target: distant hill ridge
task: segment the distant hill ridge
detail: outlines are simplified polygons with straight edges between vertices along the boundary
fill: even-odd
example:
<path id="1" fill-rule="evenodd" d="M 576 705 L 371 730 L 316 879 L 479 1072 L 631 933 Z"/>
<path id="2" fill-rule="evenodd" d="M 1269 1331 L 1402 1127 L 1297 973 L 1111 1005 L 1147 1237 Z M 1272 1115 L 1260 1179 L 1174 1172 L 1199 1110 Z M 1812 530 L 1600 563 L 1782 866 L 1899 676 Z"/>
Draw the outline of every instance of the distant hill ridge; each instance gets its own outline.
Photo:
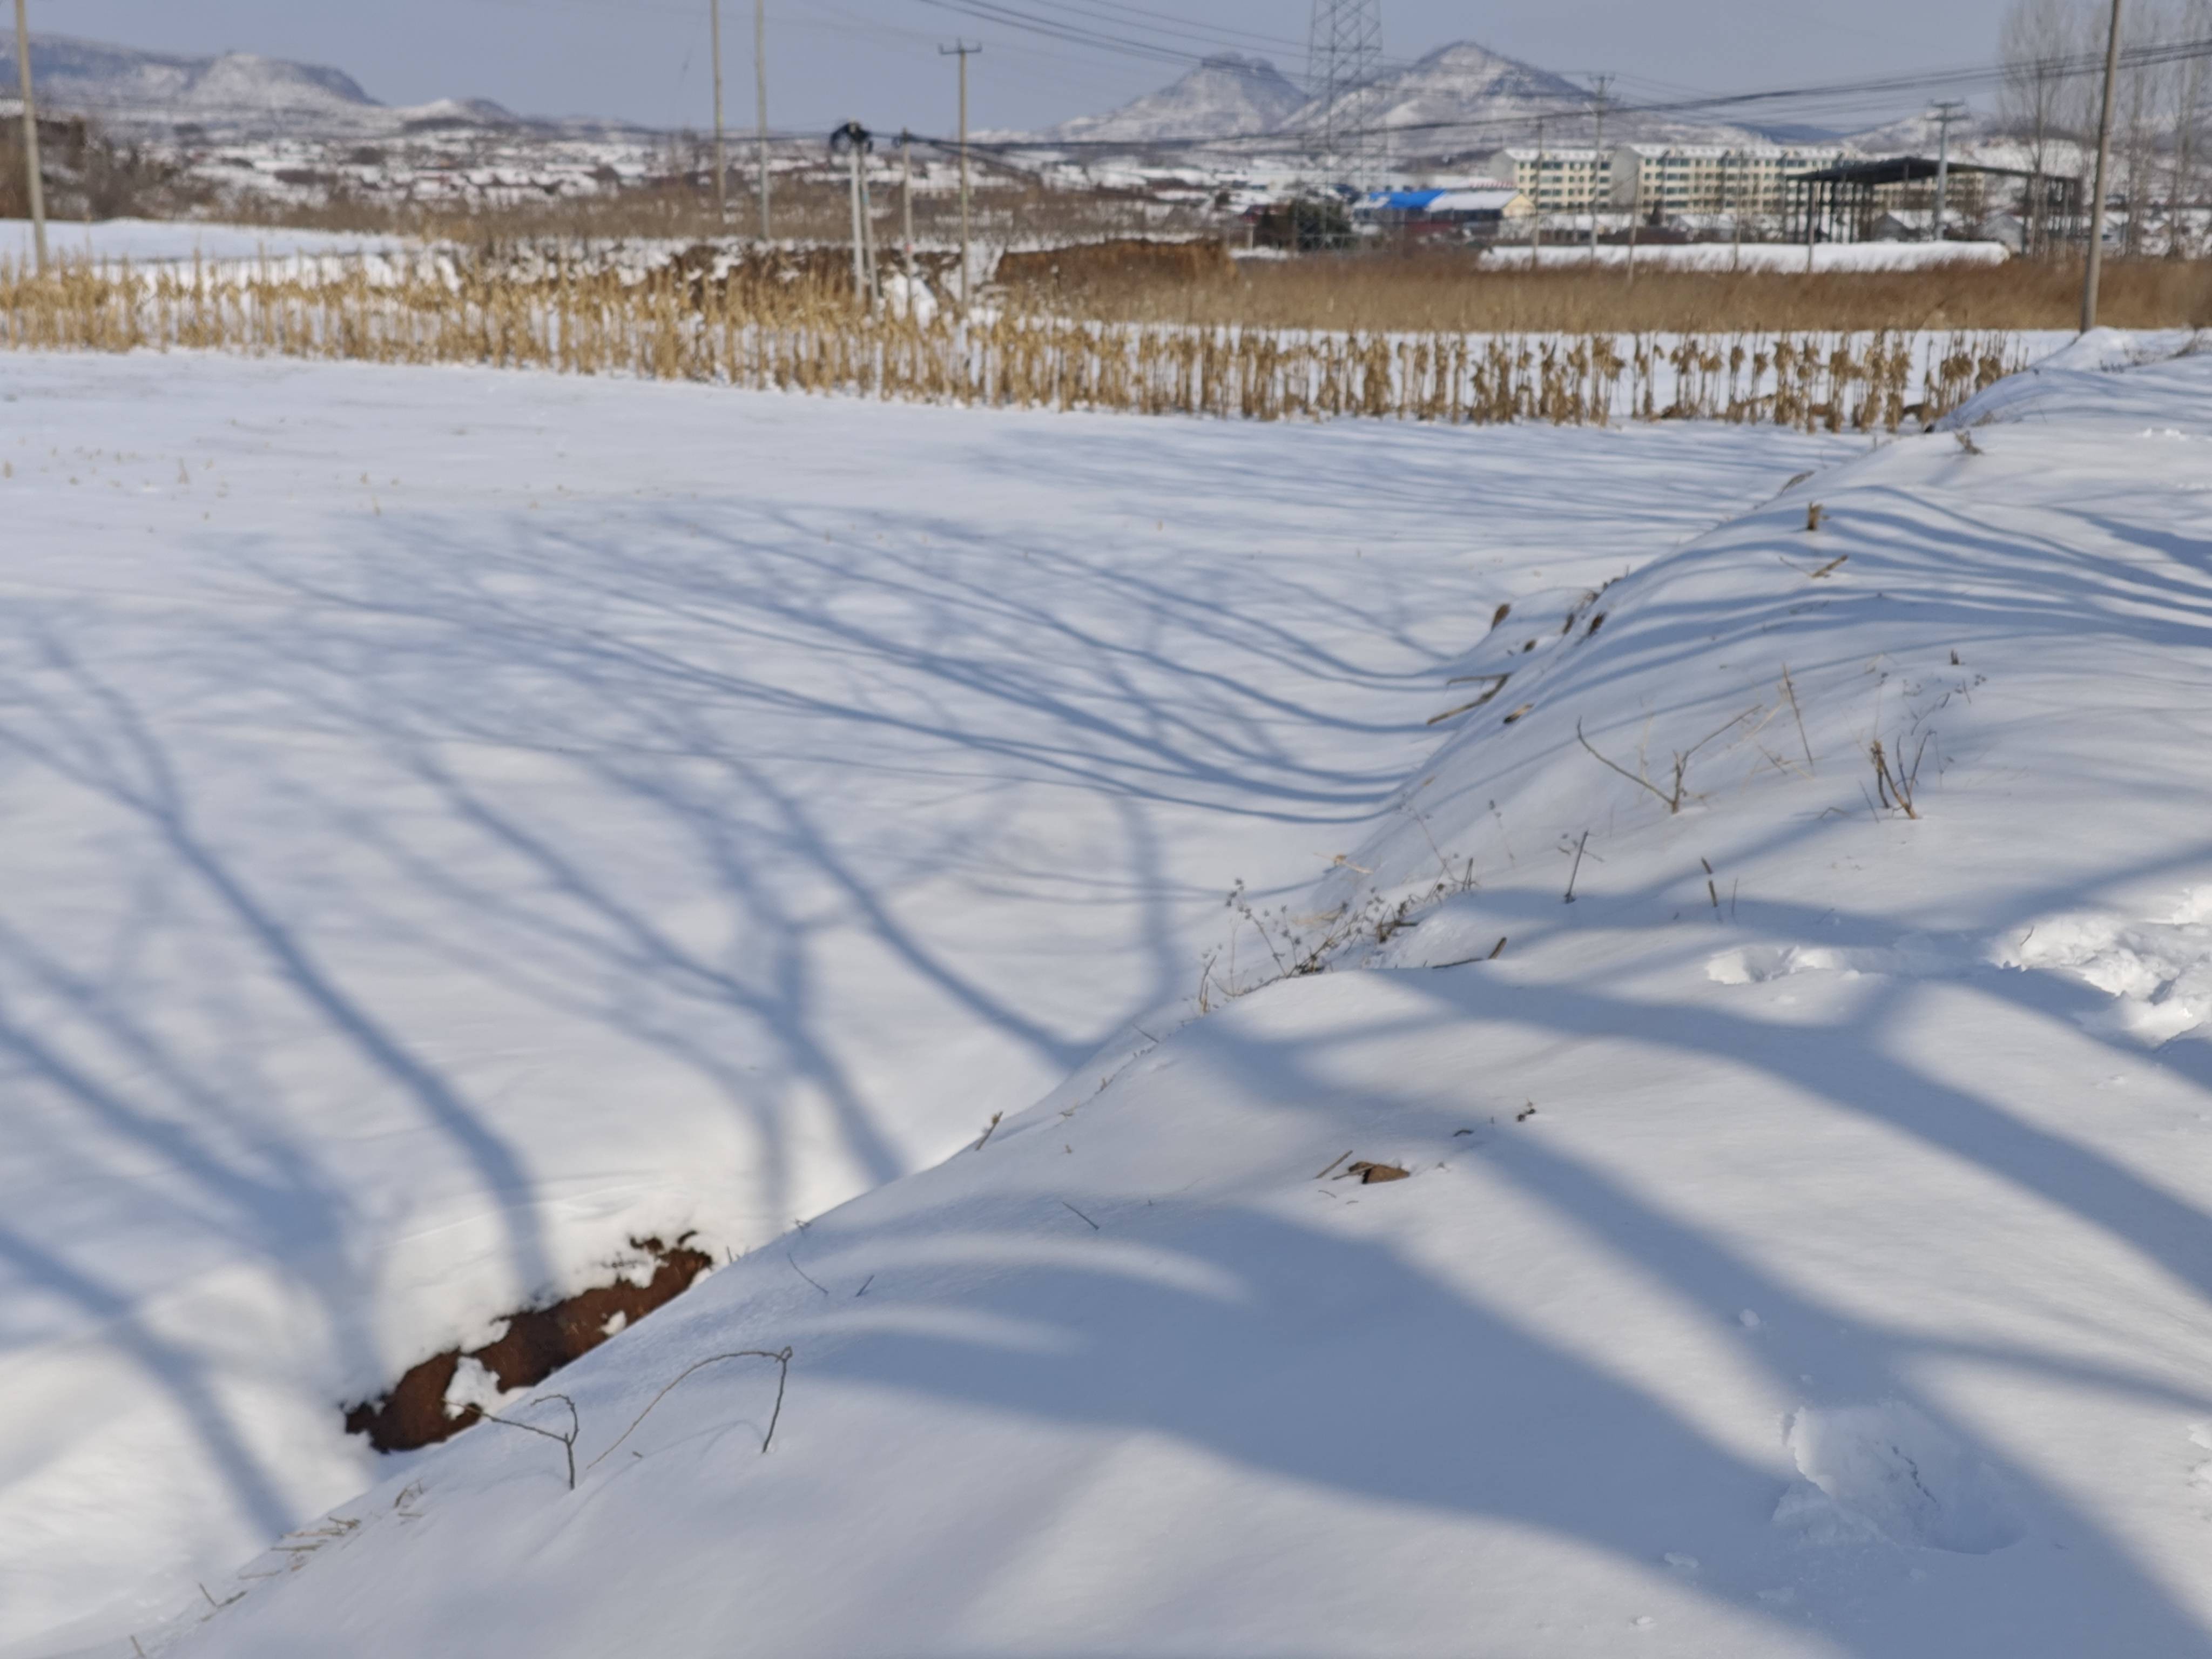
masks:
<path id="1" fill-rule="evenodd" d="M 198 56 L 158 52 L 43 33 L 30 37 L 34 88 L 46 107 L 58 114 L 85 113 L 122 130 L 173 128 L 189 125 L 232 135 L 311 131 L 322 135 L 391 133 L 425 122 L 503 125 L 517 118 L 500 106 L 484 100 L 447 100 L 423 106 L 392 107 L 375 100 L 351 77 L 336 68 L 240 52 Z M 0 88 L 12 94 L 19 78 L 12 39 L 0 40 Z"/>
<path id="2" fill-rule="evenodd" d="M 1146 143 L 1196 136 L 1246 137 L 1278 131 L 1308 101 L 1306 94 L 1266 58 L 1225 53 L 1209 57 L 1169 86 L 1139 98 L 1107 114 L 1077 118 L 1053 129 L 1050 136 L 1078 142 Z"/>
<path id="3" fill-rule="evenodd" d="M 1476 154 L 1534 139 L 1541 125 L 1554 144 L 1589 143 L 1593 137 L 1593 91 L 1565 77 L 1469 40 L 1443 45 L 1379 76 L 1370 88 L 1379 97 L 1382 124 L 1394 131 L 1393 151 L 1400 155 Z M 1206 58 L 1175 82 L 1107 113 L 1066 121 L 1041 137 L 1090 143 L 1127 143 L 1131 148 L 1214 137 L 1233 139 L 1320 129 L 1326 109 L 1266 59 L 1225 54 Z M 1607 142 L 1629 139 L 1728 143 L 1758 142 L 1759 134 L 1731 125 L 1617 112 L 1606 123 Z"/>

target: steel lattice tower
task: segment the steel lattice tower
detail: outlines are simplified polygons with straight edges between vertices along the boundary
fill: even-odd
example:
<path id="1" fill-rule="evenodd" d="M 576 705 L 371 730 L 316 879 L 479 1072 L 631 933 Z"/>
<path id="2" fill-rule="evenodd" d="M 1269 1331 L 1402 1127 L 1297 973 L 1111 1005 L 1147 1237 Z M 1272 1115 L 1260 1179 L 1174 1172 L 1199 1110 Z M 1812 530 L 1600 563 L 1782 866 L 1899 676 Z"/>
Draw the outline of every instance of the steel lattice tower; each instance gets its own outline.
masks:
<path id="1" fill-rule="evenodd" d="M 1382 100 L 1377 83 L 1382 68 L 1382 0 L 1313 0 L 1308 58 L 1309 90 L 1321 103 L 1315 131 L 1316 159 L 1328 181 L 1370 189 L 1381 182 L 1387 161 L 1387 135 L 1380 122 Z"/>

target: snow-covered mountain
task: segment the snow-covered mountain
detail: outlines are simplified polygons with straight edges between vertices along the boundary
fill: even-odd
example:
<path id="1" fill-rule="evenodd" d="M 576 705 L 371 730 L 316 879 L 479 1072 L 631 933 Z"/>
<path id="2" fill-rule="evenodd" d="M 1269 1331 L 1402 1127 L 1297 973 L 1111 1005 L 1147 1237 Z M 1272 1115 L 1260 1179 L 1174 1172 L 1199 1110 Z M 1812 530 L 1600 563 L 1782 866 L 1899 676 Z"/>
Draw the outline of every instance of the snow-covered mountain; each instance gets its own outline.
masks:
<path id="1" fill-rule="evenodd" d="M 2085 176 L 2094 162 L 2094 146 L 2056 130 L 2045 136 L 2039 154 L 2027 135 L 2013 130 L 1982 112 L 1970 112 L 1965 119 L 1952 125 L 1948 143 L 1951 161 L 2019 170 L 2042 169 L 2060 176 Z M 1939 125 L 1932 116 L 1919 113 L 1844 136 L 1839 142 L 1848 149 L 1866 155 L 1938 155 L 1942 140 Z"/>
<path id="2" fill-rule="evenodd" d="M 1540 124 L 1556 143 L 1589 143 L 1593 136 L 1593 94 L 1589 87 L 1468 40 L 1447 44 L 1379 78 L 1366 90 L 1380 97 L 1381 120 L 1395 133 L 1393 152 L 1403 156 L 1478 153 L 1536 137 Z M 1238 139 L 1270 132 L 1296 132 L 1321 128 L 1327 106 L 1304 94 L 1264 59 L 1211 58 L 1176 82 L 1103 116 L 1078 118 L 1052 130 L 1051 137 L 1142 144 L 1200 136 Z M 1757 136 L 1735 126 L 1616 112 L 1607 122 L 1607 138 L 1672 139 L 1696 142 L 1749 142 Z"/>
<path id="3" fill-rule="evenodd" d="M 246 53 L 198 57 L 161 53 L 56 35 L 33 35 L 31 58 L 37 93 L 51 112 L 93 115 L 111 128 L 132 131 L 160 131 L 190 125 L 231 137 L 310 132 L 321 136 L 392 133 L 427 123 L 495 125 L 516 118 L 497 104 L 484 100 L 444 100 L 422 106 L 396 107 L 380 104 L 341 70 Z M 0 42 L 0 86 L 14 90 L 18 75 L 12 41 Z"/>
<path id="4" fill-rule="evenodd" d="M 1278 131 L 1307 100 L 1305 94 L 1265 58 L 1230 53 L 1210 57 L 1171 84 L 1103 115 L 1077 118 L 1054 129 L 1051 136 L 1080 142 L 1146 143 L 1196 136 L 1246 137 Z"/>
<path id="5" fill-rule="evenodd" d="M 1931 114 L 1916 113 L 1846 135 L 1843 142 L 1870 155 L 1936 155 L 1941 136 L 1939 124 Z M 1967 144 L 1998 137 L 1995 124 L 1984 116 L 1970 113 L 1966 119 L 1953 125 L 1949 142 L 1955 155 Z"/>
<path id="6" fill-rule="evenodd" d="M 1405 68 L 1386 75 L 1364 93 L 1378 99 L 1381 121 L 1423 151 L 1473 143 L 1486 149 L 1531 132 L 1544 120 L 1562 141 L 1587 126 L 1591 101 L 1589 89 L 1541 68 L 1503 56 L 1472 41 L 1442 46 Z M 1297 118 L 1302 124 L 1320 126 L 1327 110 L 1318 99 L 1301 108 Z"/>

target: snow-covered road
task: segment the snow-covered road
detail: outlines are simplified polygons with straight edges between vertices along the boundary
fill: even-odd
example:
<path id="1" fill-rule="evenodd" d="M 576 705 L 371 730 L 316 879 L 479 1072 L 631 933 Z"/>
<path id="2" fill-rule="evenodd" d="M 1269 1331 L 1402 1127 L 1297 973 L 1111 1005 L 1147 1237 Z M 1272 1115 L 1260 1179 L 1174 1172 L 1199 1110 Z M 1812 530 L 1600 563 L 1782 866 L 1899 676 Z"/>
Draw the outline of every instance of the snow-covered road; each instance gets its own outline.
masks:
<path id="1" fill-rule="evenodd" d="M 509 374 L 244 362 L 183 356 L 0 358 L 0 1644 L 86 1613 L 144 1582 L 120 1629 L 375 1476 L 336 1411 L 527 1299 L 598 1279 L 629 1238 L 693 1231 L 719 1256 L 945 1155 L 1149 1018 L 1189 1006 L 1239 878 L 1262 908 L 1282 903 L 1358 842 L 1463 693 L 1443 684 L 1499 604 L 1615 577 L 1863 442 L 1736 428 L 1444 430 L 1350 422 L 1319 428 L 945 410 Z"/>

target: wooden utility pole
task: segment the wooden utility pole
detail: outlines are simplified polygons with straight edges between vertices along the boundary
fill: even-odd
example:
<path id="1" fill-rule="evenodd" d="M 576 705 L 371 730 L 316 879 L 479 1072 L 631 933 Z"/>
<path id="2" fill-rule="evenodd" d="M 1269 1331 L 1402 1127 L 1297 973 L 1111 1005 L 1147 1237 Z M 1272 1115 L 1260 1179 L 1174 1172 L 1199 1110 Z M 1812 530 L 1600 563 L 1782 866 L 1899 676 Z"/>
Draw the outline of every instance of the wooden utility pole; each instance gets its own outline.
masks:
<path id="1" fill-rule="evenodd" d="M 713 66 L 715 184 L 718 233 L 726 222 L 727 209 L 726 192 L 727 176 L 723 101 L 723 69 L 720 25 L 720 0 L 710 0 L 710 24 Z"/>
<path id="2" fill-rule="evenodd" d="M 960 231 L 960 303 L 963 318 L 969 310 L 970 295 L 970 196 L 968 137 L 968 58 L 983 50 L 981 42 L 971 47 L 960 40 L 951 47 L 939 46 L 940 55 L 955 55 L 958 62 L 958 183 Z"/>
<path id="3" fill-rule="evenodd" d="M 771 240 L 768 110 L 765 51 L 764 0 L 755 0 L 755 44 L 757 130 L 757 165 L 760 222 L 760 236 L 764 242 Z"/>
<path id="4" fill-rule="evenodd" d="M 2111 0 L 2111 12 L 2105 65 L 2086 264 L 2081 303 L 2081 330 L 2085 333 L 2096 326 L 2114 98 L 2121 36 L 2122 0 Z"/>
<path id="5" fill-rule="evenodd" d="M 48 268 L 48 255 L 33 91 L 33 82 L 25 0 L 15 0 L 15 22 L 21 104 L 21 117 L 29 207 L 33 222 L 36 269 L 42 276 Z"/>
<path id="6" fill-rule="evenodd" d="M 913 314 L 915 295 L 915 285 L 911 151 L 911 134 L 902 130 L 900 139 L 902 169 L 902 220 L 903 264 L 909 317 Z"/>

